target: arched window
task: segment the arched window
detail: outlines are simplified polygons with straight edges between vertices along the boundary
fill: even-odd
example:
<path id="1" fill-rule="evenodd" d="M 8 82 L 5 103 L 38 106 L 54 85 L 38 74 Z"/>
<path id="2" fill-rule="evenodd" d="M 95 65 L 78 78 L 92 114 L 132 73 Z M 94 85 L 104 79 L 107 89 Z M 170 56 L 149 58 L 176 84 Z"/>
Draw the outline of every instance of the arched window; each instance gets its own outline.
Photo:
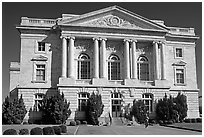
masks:
<path id="1" fill-rule="evenodd" d="M 138 58 L 137 65 L 137 75 L 139 80 L 141 80 L 148 81 L 149 79 L 149 64 L 148 60 L 145 56 L 141 56 Z"/>
<path id="2" fill-rule="evenodd" d="M 80 55 L 78 59 L 78 79 L 90 79 L 90 58 L 86 53 L 85 55 L 84 53 Z"/>
<path id="3" fill-rule="evenodd" d="M 151 113 L 153 108 L 153 94 L 149 93 L 144 93 L 142 96 L 142 98 L 146 107 L 148 112 Z"/>
<path id="4" fill-rule="evenodd" d="M 108 80 L 120 80 L 120 61 L 119 57 L 115 55 L 111 55 L 109 58 L 108 63 Z"/>

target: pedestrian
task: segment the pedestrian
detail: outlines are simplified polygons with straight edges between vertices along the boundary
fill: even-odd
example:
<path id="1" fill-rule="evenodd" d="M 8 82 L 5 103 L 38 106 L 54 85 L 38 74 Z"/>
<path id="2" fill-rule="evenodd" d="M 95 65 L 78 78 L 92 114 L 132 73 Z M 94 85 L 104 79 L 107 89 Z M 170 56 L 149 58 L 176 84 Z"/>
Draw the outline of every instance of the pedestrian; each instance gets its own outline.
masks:
<path id="1" fill-rule="evenodd" d="M 149 119 L 147 112 L 145 115 L 145 128 L 147 128 L 148 127 Z"/>
<path id="2" fill-rule="evenodd" d="M 110 126 L 112 125 L 112 118 L 110 112 L 109 113 Z"/>

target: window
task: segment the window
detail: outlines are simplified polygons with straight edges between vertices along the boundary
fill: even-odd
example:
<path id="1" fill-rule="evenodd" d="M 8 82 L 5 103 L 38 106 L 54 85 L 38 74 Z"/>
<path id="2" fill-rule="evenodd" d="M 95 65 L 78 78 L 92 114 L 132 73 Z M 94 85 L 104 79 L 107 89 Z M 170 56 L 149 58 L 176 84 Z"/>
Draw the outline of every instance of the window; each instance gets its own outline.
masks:
<path id="1" fill-rule="evenodd" d="M 184 84 L 184 69 L 176 69 L 176 84 Z"/>
<path id="2" fill-rule="evenodd" d="M 146 107 L 147 110 L 150 114 L 152 112 L 153 102 L 153 94 L 146 93 L 142 95 L 142 98 Z"/>
<path id="3" fill-rule="evenodd" d="M 89 56 L 85 54 L 81 54 L 79 57 L 78 62 L 78 79 L 90 79 L 90 60 Z"/>
<path id="4" fill-rule="evenodd" d="M 38 51 L 45 51 L 45 42 L 38 42 Z"/>
<path id="5" fill-rule="evenodd" d="M 36 65 L 36 81 L 45 81 L 45 65 Z"/>
<path id="6" fill-rule="evenodd" d="M 148 60 L 145 56 L 141 56 L 138 58 L 137 65 L 137 75 L 139 80 L 141 80 L 148 81 L 149 79 L 149 64 Z"/>
<path id="7" fill-rule="evenodd" d="M 120 60 L 116 55 L 112 55 L 109 57 L 108 64 L 108 80 L 120 80 Z"/>
<path id="8" fill-rule="evenodd" d="M 34 95 L 34 111 L 39 111 L 39 107 L 42 103 L 42 100 L 44 96 L 44 94 L 40 93 L 38 93 Z"/>
<path id="9" fill-rule="evenodd" d="M 176 48 L 175 50 L 175 54 L 176 58 L 182 58 L 183 56 L 183 52 L 182 48 Z"/>
<path id="10" fill-rule="evenodd" d="M 78 94 L 78 111 L 85 111 L 87 107 L 87 101 L 89 97 L 89 93 L 85 92 L 82 92 Z"/>

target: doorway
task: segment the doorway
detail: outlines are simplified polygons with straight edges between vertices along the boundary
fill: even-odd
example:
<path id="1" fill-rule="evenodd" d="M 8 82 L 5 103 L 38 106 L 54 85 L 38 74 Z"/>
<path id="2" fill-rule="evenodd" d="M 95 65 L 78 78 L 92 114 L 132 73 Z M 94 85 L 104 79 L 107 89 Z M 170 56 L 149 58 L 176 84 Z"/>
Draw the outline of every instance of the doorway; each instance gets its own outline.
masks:
<path id="1" fill-rule="evenodd" d="M 111 96 L 112 102 L 111 100 L 112 106 L 112 117 L 120 117 L 121 109 L 122 95 L 119 93 L 112 93 Z"/>

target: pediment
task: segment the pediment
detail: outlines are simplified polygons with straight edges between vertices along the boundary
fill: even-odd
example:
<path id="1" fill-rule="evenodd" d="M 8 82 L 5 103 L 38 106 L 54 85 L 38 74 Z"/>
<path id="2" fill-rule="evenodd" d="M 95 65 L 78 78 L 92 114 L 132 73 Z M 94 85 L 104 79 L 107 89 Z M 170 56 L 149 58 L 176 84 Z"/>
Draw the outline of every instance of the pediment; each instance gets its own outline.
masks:
<path id="1" fill-rule="evenodd" d="M 67 26 L 65 25 L 78 26 L 96 27 L 113 28 L 117 28 L 136 29 L 143 29 L 154 30 L 167 31 L 168 29 L 164 26 L 156 23 L 148 19 L 117 6 L 112 6 L 114 7 L 110 7 L 92 12 L 77 16 L 71 18 L 63 19 L 57 23 L 59 24 L 57 25 Z"/>
<path id="2" fill-rule="evenodd" d="M 30 60 L 35 61 L 47 61 L 49 59 L 47 57 L 40 55 L 34 57 Z"/>
<path id="3" fill-rule="evenodd" d="M 172 64 L 174 66 L 185 66 L 187 63 L 183 61 L 179 61 Z"/>

